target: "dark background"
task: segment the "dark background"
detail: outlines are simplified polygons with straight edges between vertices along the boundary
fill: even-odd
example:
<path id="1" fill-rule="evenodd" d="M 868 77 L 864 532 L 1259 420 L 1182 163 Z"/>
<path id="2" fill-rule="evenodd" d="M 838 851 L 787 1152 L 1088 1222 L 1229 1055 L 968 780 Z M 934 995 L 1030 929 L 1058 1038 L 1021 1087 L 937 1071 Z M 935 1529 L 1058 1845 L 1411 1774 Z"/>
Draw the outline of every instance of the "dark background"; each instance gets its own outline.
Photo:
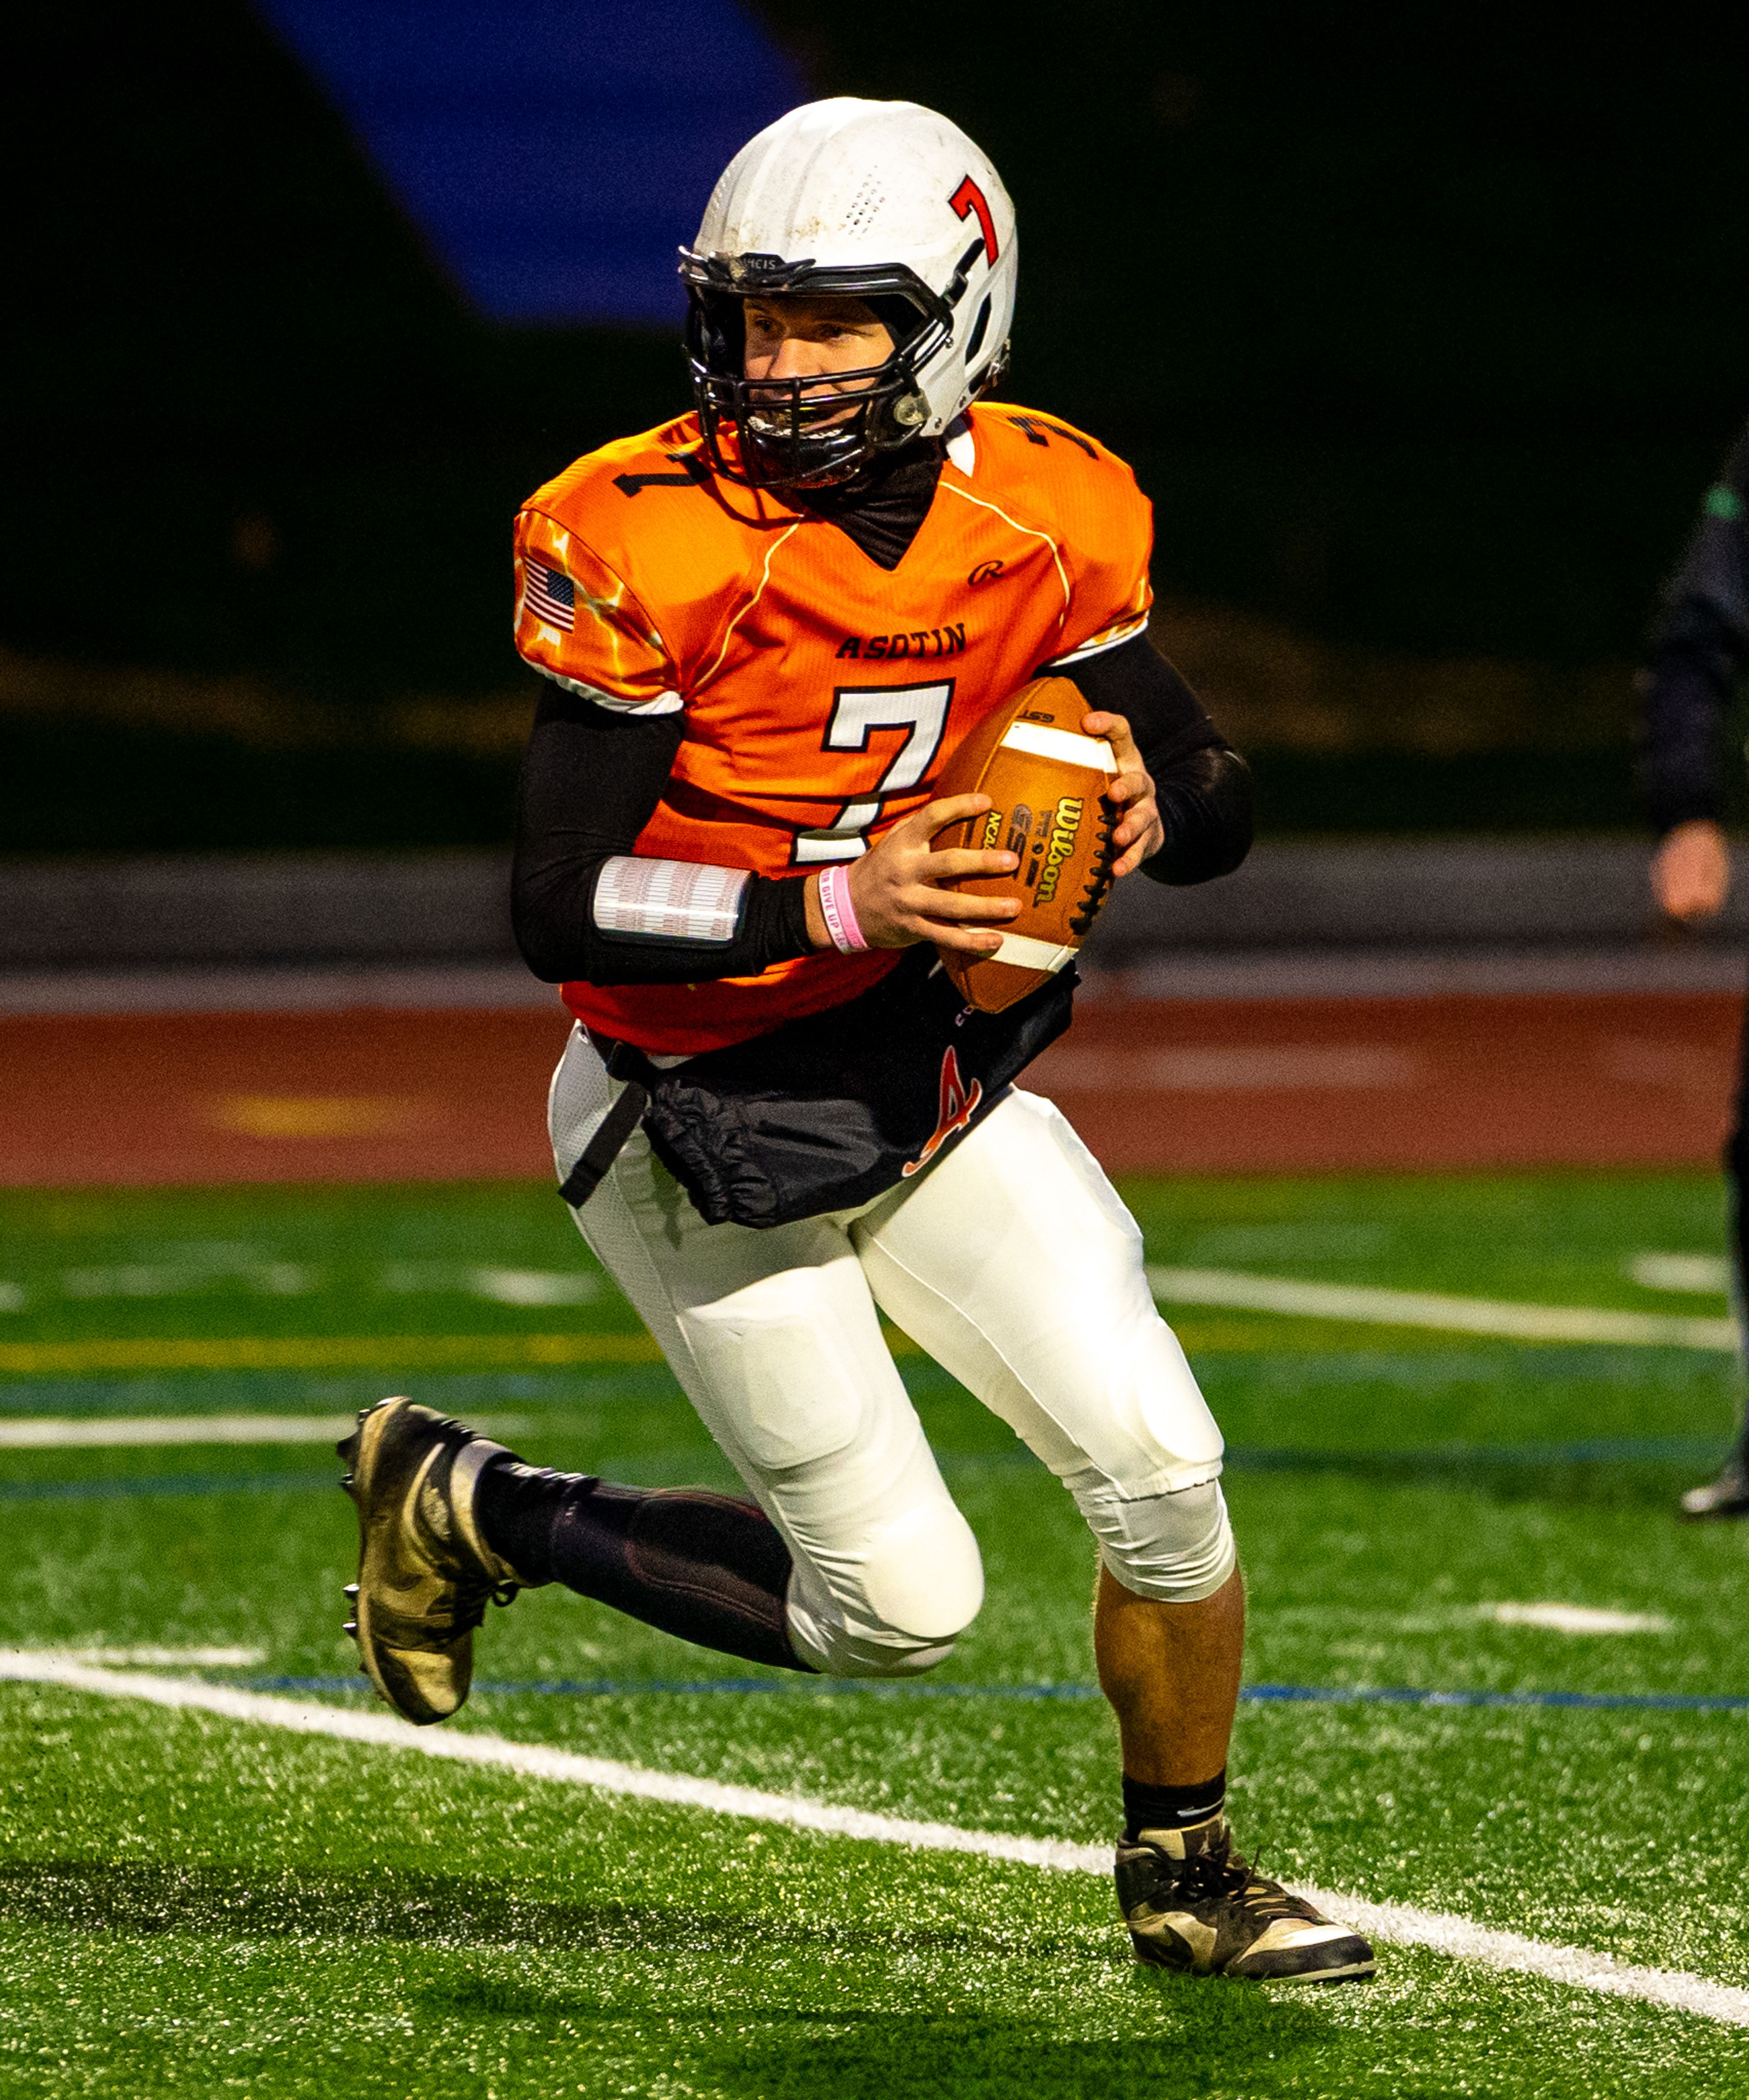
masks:
<path id="1" fill-rule="evenodd" d="M 1133 461 L 1157 508 L 1156 587 L 1195 611 L 1219 704 L 1223 634 L 1268 674 L 1251 736 L 1270 830 L 1610 827 L 1634 822 L 1626 760 L 1627 673 L 1661 580 L 1749 399 L 1749 283 L 1742 106 L 1749 36 L 1667 8 L 1621 20 L 1436 7 L 1341 20 L 1305 7 L 1103 5 L 932 11 L 925 24 L 886 9 L 766 0 L 757 12 L 815 91 L 907 95 L 943 108 L 990 151 L 1017 199 L 1025 256 L 1012 395 L 1089 426 Z M 524 679 L 509 646 L 507 523 L 519 497 L 581 450 L 687 405 L 678 348 L 652 330 L 507 328 L 471 311 L 311 77 L 242 0 L 98 3 L 14 17 L 0 57 L 10 325 L 0 400 L 0 850 L 481 842 L 507 835 Z M 1292 683 L 1310 650 L 1341 721 L 1296 730 Z M 1440 731 L 1429 714 L 1452 661 L 1494 702 Z"/>

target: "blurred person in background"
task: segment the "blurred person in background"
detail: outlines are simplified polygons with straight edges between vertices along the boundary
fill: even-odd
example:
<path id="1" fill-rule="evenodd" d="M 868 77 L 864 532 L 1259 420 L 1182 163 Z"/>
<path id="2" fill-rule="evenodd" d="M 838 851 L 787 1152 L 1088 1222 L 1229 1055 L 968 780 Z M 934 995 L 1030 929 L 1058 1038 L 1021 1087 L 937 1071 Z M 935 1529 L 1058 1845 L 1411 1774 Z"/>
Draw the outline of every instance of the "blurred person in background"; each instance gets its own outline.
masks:
<path id="1" fill-rule="evenodd" d="M 1715 918 L 1726 902 L 1732 875 L 1724 825 L 1725 730 L 1736 688 L 1749 659 L 1749 428 L 1745 428 L 1703 500 L 1701 518 L 1679 567 L 1666 590 L 1639 686 L 1638 766 L 1641 802 L 1661 840 L 1650 867 L 1653 894 L 1660 909 L 1673 921 L 1694 927 Z M 1737 1308 L 1742 1319 L 1749 1258 L 1744 1191 L 1749 1172 L 1749 1055 L 1745 1057 L 1725 1162 L 1730 1189 L 1731 1246 Z M 1749 1515 L 1749 1415 L 1717 1478 L 1682 1495 L 1681 1510 L 1690 1518 Z"/>

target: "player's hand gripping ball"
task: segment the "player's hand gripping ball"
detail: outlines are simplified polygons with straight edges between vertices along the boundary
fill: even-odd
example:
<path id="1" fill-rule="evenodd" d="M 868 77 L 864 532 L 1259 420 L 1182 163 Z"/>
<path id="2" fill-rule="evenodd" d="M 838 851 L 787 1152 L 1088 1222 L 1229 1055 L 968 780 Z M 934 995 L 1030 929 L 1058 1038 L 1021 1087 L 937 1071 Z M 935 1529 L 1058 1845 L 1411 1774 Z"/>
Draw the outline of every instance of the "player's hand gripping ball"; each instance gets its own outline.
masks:
<path id="1" fill-rule="evenodd" d="M 943 830 L 935 840 L 939 849 L 1009 849 L 1020 859 L 1017 872 L 964 879 L 948 885 L 970 893 L 1021 899 L 1021 912 L 1001 928 L 1002 946 L 992 955 L 942 950 L 944 967 L 969 1004 L 983 1012 L 1000 1012 L 1039 987 L 1074 957 L 1110 893 L 1117 854 L 1112 840 L 1119 814 L 1105 796 L 1120 767 L 1111 744 L 1082 731 L 1088 703 L 1076 686 L 1066 677 L 1046 676 L 1032 681 L 960 748 L 935 791 L 939 797 L 977 792 L 991 797 L 991 810 Z"/>

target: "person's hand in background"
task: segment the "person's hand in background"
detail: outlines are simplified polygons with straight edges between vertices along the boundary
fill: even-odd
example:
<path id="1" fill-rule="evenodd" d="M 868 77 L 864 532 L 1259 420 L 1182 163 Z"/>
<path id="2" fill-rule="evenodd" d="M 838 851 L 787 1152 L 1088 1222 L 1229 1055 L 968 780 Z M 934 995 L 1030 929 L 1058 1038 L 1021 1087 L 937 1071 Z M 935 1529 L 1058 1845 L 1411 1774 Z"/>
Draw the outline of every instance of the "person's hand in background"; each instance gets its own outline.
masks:
<path id="1" fill-rule="evenodd" d="M 1660 910 L 1669 918 L 1684 924 L 1697 924 L 1716 915 L 1727 899 L 1731 878 L 1729 850 L 1723 831 L 1717 823 L 1703 818 L 1676 826 L 1663 840 L 1651 862 L 1650 878 L 1654 897 Z"/>

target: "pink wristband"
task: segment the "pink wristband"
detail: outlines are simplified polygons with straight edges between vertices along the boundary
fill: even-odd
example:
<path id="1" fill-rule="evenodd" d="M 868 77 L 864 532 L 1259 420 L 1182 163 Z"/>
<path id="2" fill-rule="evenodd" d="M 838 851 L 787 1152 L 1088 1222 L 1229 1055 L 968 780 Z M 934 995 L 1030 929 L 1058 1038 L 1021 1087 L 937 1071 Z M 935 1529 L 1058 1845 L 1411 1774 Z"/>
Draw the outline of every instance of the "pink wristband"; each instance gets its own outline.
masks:
<path id="1" fill-rule="evenodd" d="M 841 863 L 828 867 L 820 876 L 819 887 L 819 906 L 835 947 L 842 953 L 864 951 L 869 946 L 859 927 L 850 898 L 848 868 Z"/>

